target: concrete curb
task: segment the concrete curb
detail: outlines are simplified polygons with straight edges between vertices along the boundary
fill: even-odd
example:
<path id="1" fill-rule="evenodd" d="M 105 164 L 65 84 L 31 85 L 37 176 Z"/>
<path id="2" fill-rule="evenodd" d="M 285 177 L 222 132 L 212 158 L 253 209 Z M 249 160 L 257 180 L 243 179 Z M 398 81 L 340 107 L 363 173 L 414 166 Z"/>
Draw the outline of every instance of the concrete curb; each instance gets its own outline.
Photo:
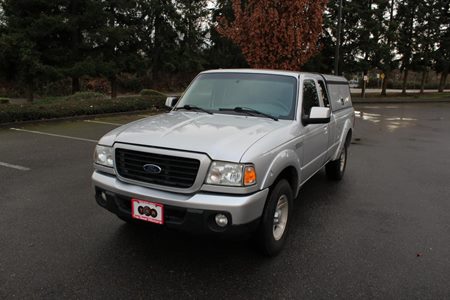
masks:
<path id="1" fill-rule="evenodd" d="M 130 115 L 138 113 L 145 113 L 154 112 L 155 114 L 164 112 L 164 109 L 157 111 L 147 110 L 143 110 L 123 112 L 100 114 L 86 115 L 74 116 L 58 118 L 51 119 L 31 120 L 25 121 L 4 123 L 0 123 L 0 128 L 15 125 L 39 123 L 64 121 L 77 120 L 82 120 L 100 117 L 104 117 L 126 115 Z M 450 103 L 450 98 L 437 99 L 433 99 L 425 100 L 427 99 L 395 98 L 370 98 L 362 99 L 364 98 L 353 97 L 351 101 L 355 104 L 403 104 L 426 103 Z"/>
<path id="2" fill-rule="evenodd" d="M 356 97 L 351 99 L 354 104 L 374 104 L 379 103 L 384 104 L 382 103 L 390 104 L 394 103 L 395 104 L 399 104 L 406 103 L 404 104 L 419 103 L 450 103 L 450 98 L 432 99 L 425 99 L 403 98 L 365 98 L 367 99 L 360 98 L 356 98 Z"/>
<path id="3" fill-rule="evenodd" d="M 165 110 L 154 111 L 152 110 L 139 110 L 135 111 L 121 112 L 101 114 L 85 115 L 66 117 L 49 119 L 33 120 L 22 121 L 18 122 L 0 123 L 0 128 L 4 127 L 15 126 L 25 124 L 42 123 L 46 123 L 62 121 L 81 120 L 90 119 L 100 117 L 118 116 L 123 115 L 130 115 L 139 113 L 143 114 L 148 113 L 154 113 L 156 114 L 164 112 Z"/>

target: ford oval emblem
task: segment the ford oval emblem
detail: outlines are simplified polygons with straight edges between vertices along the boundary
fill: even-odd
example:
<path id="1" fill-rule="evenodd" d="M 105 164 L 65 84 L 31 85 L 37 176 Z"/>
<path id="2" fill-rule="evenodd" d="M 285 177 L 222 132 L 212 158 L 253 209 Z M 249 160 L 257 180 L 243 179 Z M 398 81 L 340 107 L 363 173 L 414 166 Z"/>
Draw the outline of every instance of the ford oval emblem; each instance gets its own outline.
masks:
<path id="1" fill-rule="evenodd" d="M 162 170 L 163 169 L 159 166 L 154 164 L 147 164 L 143 166 L 144 171 L 149 174 L 160 174 Z"/>

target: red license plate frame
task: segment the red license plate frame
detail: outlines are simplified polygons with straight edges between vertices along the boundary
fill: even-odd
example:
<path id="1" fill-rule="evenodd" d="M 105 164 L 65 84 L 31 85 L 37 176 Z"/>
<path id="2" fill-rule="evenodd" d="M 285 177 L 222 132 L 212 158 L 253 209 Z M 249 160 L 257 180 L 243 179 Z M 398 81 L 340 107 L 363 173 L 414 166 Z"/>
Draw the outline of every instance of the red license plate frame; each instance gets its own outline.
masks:
<path id="1" fill-rule="evenodd" d="M 163 225 L 164 223 L 164 205 L 162 204 L 149 201 L 145 200 L 136 199 L 132 198 L 131 201 L 131 212 L 132 218 L 156 224 Z"/>

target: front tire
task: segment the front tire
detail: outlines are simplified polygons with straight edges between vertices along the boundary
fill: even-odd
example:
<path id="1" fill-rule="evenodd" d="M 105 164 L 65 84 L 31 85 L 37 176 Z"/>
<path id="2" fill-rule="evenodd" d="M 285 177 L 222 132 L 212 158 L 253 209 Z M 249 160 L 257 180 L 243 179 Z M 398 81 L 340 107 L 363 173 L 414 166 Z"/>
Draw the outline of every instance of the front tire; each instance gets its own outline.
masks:
<path id="1" fill-rule="evenodd" d="M 334 180 L 340 180 L 342 179 L 345 172 L 347 161 L 347 145 L 344 145 L 343 149 L 342 149 L 338 159 L 334 161 L 330 161 L 326 166 L 326 173 L 329 179 Z"/>
<path id="2" fill-rule="evenodd" d="M 293 195 L 292 190 L 288 182 L 284 179 L 281 179 L 274 187 L 268 197 L 265 209 L 262 218 L 258 233 L 258 240 L 260 248 L 265 255 L 274 256 L 278 254 L 282 249 L 285 243 L 288 232 L 289 222 L 291 217 L 290 215 L 293 210 Z"/>

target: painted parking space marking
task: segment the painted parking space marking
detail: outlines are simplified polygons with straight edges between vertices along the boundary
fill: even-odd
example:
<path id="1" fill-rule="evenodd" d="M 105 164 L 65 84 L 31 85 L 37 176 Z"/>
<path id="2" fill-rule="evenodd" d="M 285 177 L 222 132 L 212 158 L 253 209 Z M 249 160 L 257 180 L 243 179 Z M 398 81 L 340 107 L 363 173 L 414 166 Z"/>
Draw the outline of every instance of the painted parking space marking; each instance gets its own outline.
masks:
<path id="1" fill-rule="evenodd" d="M 89 142 L 96 143 L 99 141 L 95 140 L 82 138 L 55 134 L 44 132 L 28 130 L 15 128 L 10 128 L 10 130 L 12 130 L 22 132 L 31 133 L 36 134 L 49 136 L 62 138 L 75 140 Z"/>
<path id="2" fill-rule="evenodd" d="M 25 167 L 17 165 L 7 163 L 3 162 L 0 162 L 0 166 L 14 169 L 22 171 L 28 171 L 32 169 Z"/>
<path id="3" fill-rule="evenodd" d="M 116 123 L 108 122 L 101 121 L 91 120 L 84 120 L 84 122 L 90 123 L 101 124 L 106 125 L 121 126 L 125 124 Z"/>

